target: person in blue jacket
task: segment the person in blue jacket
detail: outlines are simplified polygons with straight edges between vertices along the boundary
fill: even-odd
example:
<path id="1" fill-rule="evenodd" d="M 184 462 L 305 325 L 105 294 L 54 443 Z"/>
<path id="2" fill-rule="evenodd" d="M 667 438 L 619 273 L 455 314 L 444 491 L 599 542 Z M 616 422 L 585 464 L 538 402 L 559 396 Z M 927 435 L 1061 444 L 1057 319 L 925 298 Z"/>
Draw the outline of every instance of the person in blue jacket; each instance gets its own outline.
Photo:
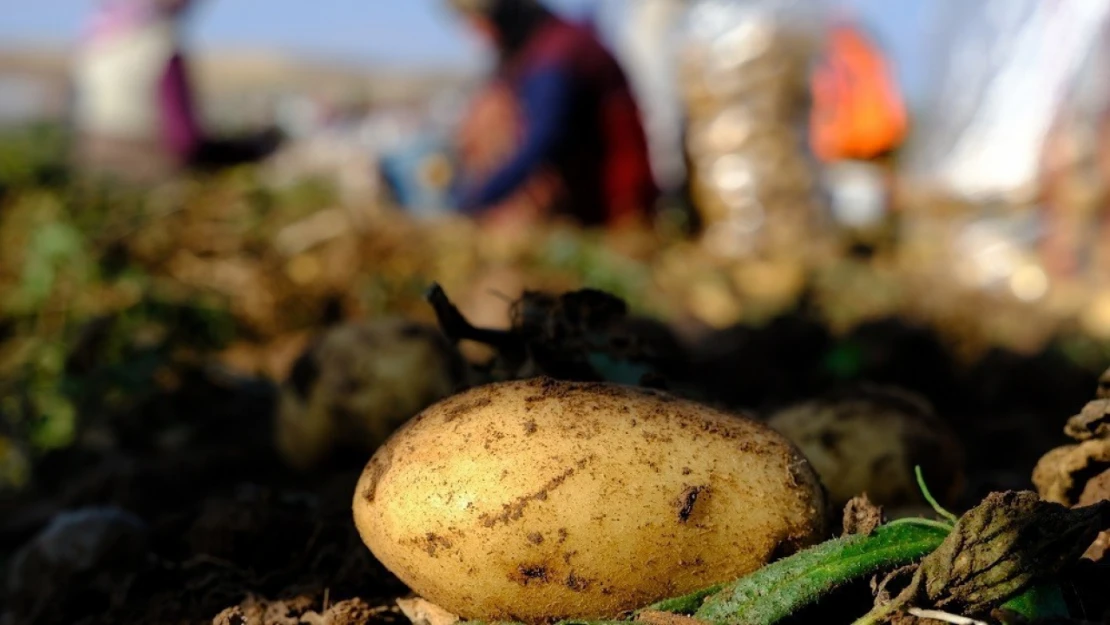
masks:
<path id="1" fill-rule="evenodd" d="M 542 168 L 555 173 L 566 196 L 564 201 L 544 208 L 549 212 L 562 213 L 588 226 L 611 226 L 643 219 L 652 212 L 658 193 L 652 174 L 646 137 L 630 84 L 612 54 L 603 45 L 592 28 L 561 19 L 536 0 L 448 0 L 498 52 L 498 64 L 492 79 L 506 86 L 516 100 L 523 127 L 516 149 L 497 168 L 478 179 L 463 180 L 454 193 L 460 209 L 476 216 L 508 198 Z"/>

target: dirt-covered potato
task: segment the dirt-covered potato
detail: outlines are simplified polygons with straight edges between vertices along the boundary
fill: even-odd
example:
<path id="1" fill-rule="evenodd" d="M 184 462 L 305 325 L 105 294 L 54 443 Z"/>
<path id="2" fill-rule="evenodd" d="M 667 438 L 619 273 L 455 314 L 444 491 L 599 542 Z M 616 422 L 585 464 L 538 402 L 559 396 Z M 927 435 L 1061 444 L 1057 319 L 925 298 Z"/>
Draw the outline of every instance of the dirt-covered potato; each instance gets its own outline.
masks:
<path id="1" fill-rule="evenodd" d="M 795 443 L 812 463 L 828 491 L 833 506 L 840 508 L 854 496 L 866 493 L 872 501 L 889 509 L 924 503 L 914 473 L 915 464 L 921 466 L 930 490 L 942 503 L 951 504 L 962 488 L 964 453 L 958 438 L 935 414 L 924 399 L 904 391 L 868 386 L 835 393 L 787 408 L 773 415 L 767 423 Z"/>
<path id="2" fill-rule="evenodd" d="M 290 465 L 303 468 L 317 464 L 335 450 L 345 448 L 370 454 L 400 425 L 426 407 L 456 391 L 466 380 L 466 367 L 461 356 L 437 328 L 397 318 L 388 318 L 339 326 L 328 331 L 299 357 L 281 389 L 275 424 L 277 448 Z"/>
<path id="3" fill-rule="evenodd" d="M 481 386 L 436 404 L 405 425 L 370 459 L 354 494 L 353 515 L 363 540 L 385 565 L 420 595 L 452 612 L 471 619 L 537 621 L 559 618 L 606 618 L 668 596 L 678 595 L 741 576 L 780 556 L 825 538 L 826 501 L 814 470 L 790 442 L 762 424 L 655 391 L 602 383 L 576 383 L 539 378 Z"/>

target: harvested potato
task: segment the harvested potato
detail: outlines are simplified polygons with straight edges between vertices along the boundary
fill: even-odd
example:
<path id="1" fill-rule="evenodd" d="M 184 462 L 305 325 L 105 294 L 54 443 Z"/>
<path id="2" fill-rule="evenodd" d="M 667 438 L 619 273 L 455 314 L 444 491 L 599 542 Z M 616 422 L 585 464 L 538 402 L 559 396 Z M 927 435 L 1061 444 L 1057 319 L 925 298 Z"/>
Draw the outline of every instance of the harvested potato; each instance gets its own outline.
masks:
<path id="1" fill-rule="evenodd" d="M 463 618 L 536 622 L 559 618 L 612 618 L 621 612 L 747 574 L 772 559 L 826 538 L 824 491 L 810 465 L 790 442 L 760 423 L 655 391 L 603 383 L 577 383 L 541 378 L 478 387 L 432 406 L 397 432 L 368 462 L 354 495 L 353 514 L 362 538 L 381 562 L 420 595 Z"/>
<path id="2" fill-rule="evenodd" d="M 343 325 L 330 330 L 298 358 L 281 390 L 276 419 L 276 445 L 284 459 L 294 467 L 306 468 L 316 464 L 337 449 L 352 448 L 364 454 L 371 453 L 400 425 L 426 407 L 454 392 L 465 383 L 466 367 L 460 354 L 435 327 L 395 318 Z"/>
<path id="3" fill-rule="evenodd" d="M 833 506 L 840 508 L 854 497 L 865 493 L 877 504 L 889 508 L 912 506 L 923 502 L 914 474 L 915 465 L 921 466 L 930 490 L 945 504 L 951 504 L 962 488 L 964 452 L 956 435 L 933 412 L 931 407 L 924 399 L 904 391 L 868 386 L 839 392 L 787 408 L 773 415 L 767 423 L 795 443 L 812 463 L 827 489 Z"/>

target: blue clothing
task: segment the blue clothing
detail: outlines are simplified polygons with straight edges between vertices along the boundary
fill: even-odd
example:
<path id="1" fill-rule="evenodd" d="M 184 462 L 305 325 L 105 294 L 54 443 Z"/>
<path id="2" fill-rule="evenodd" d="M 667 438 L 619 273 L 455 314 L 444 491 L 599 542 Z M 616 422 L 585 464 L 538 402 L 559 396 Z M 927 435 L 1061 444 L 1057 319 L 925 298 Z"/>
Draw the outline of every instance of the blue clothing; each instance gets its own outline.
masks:
<path id="1" fill-rule="evenodd" d="M 518 149 L 512 157 L 481 182 L 464 181 L 456 199 L 461 211 L 472 214 L 504 200 L 526 183 L 528 179 L 549 158 L 560 138 L 560 132 L 565 132 L 572 99 L 573 83 L 569 71 L 549 63 L 530 72 L 520 80 L 517 95 L 525 122 L 524 136 Z"/>

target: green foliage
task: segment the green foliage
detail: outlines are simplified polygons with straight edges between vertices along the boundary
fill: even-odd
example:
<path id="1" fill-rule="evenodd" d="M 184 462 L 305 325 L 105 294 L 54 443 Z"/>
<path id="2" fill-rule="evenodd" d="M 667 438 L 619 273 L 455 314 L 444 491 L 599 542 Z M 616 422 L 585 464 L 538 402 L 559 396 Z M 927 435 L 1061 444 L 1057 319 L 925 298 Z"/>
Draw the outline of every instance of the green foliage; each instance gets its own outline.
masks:
<path id="1" fill-rule="evenodd" d="M 30 477 L 30 460 L 27 455 L 14 439 L 4 436 L 0 436 L 0 493 L 12 489 L 19 489 L 26 485 Z"/>
<path id="2" fill-rule="evenodd" d="M 876 573 L 913 563 L 935 550 L 949 533 L 946 526 L 922 520 L 907 519 L 881 526 L 869 535 L 853 535 L 831 540 L 766 566 L 726 587 L 720 592 L 708 598 L 694 615 L 701 620 L 724 625 L 771 625 L 815 602 L 835 588 Z"/>
<path id="3" fill-rule="evenodd" d="M 228 344 L 236 330 L 229 314 L 219 306 L 158 296 L 155 282 L 139 268 L 113 257 L 113 242 L 133 231 L 156 207 L 157 197 L 114 185 L 72 180 L 65 170 L 65 134 L 60 126 L 37 126 L 7 133 L 0 140 L 0 218 L 6 245 L 0 272 L 0 415 L 9 436 L 0 436 L 0 486 L 24 484 L 28 468 L 24 445 L 33 453 L 72 445 L 84 422 L 126 411 L 157 390 L 156 373 L 170 364 L 182 345 L 197 351 Z M 89 342 L 88 329 L 100 323 L 98 340 Z M 74 358 L 93 364 L 75 371 Z"/>
<path id="4" fill-rule="evenodd" d="M 702 605 L 707 598 L 720 592 L 726 585 L 718 584 L 687 595 L 662 600 L 649 606 L 640 611 L 668 612 L 685 615 L 693 615 Z"/>
<path id="5" fill-rule="evenodd" d="M 1013 613 L 1028 621 L 1037 621 L 1042 619 L 1065 618 L 1070 614 L 1060 585 L 1056 583 L 1049 583 L 1035 586 L 1002 605 L 1003 613 Z"/>
<path id="6" fill-rule="evenodd" d="M 53 292 L 60 273 L 65 272 L 77 280 L 77 286 L 84 286 L 94 275 L 83 236 L 71 225 L 60 221 L 43 224 L 32 233 L 26 252 L 18 298 L 24 309 L 37 309 L 45 305 Z"/>
<path id="7" fill-rule="evenodd" d="M 178 351 L 184 347 L 198 351 L 215 349 L 228 343 L 234 332 L 234 324 L 229 314 L 221 309 L 149 299 L 144 300 L 105 319 L 72 318 L 50 338 L 35 335 L 25 329 L 22 349 L 13 358 L 14 362 L 0 377 L 0 410 L 37 451 L 61 448 L 72 444 L 83 422 L 111 420 L 125 414 L 159 391 L 158 372 L 174 366 Z M 40 322 L 33 317 L 20 321 L 23 328 Z"/>
<path id="8" fill-rule="evenodd" d="M 578 233 L 560 232 L 555 234 L 548 240 L 546 248 L 541 251 L 540 264 L 545 268 L 565 271 L 580 277 L 582 286 L 602 290 L 617 296 L 627 302 L 631 310 L 645 314 L 652 314 L 657 303 L 649 302 L 642 297 L 651 281 L 651 270 L 644 265 L 619 254 L 606 247 L 596 234 L 584 235 Z"/>
<path id="9" fill-rule="evenodd" d="M 64 129 L 60 124 L 42 123 L 23 128 L 0 131 L 0 199 L 16 190 L 37 187 L 51 187 L 64 184 L 68 179 L 65 161 L 67 144 Z"/>

